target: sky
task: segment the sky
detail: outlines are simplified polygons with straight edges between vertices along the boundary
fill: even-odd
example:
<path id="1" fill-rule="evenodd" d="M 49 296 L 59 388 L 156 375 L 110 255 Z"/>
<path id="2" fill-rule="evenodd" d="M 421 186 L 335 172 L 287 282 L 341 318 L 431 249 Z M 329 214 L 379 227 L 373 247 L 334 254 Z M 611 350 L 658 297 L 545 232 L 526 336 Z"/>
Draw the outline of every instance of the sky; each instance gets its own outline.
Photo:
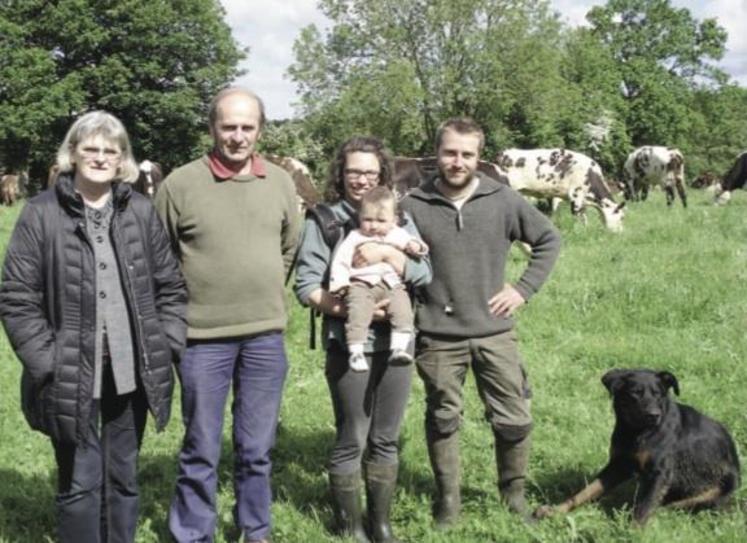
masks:
<path id="1" fill-rule="evenodd" d="M 317 8 L 317 0 L 220 0 L 227 13 L 227 22 L 231 26 L 234 36 L 241 45 L 250 47 L 249 56 L 240 66 L 248 72 L 234 83 L 254 90 L 265 101 L 267 117 L 273 120 L 294 117 L 294 103 L 298 102 L 295 85 L 286 75 L 287 69 L 294 60 L 292 46 L 302 28 L 312 23 L 322 30 L 329 22 Z M 741 86 L 747 87 L 747 32 L 741 32 L 747 19 L 747 0 L 671 0 L 672 6 L 688 8 L 694 17 L 699 20 L 715 17 L 720 25 L 728 31 L 727 51 L 719 66 L 732 76 Z M 552 7 L 561 14 L 561 19 L 573 26 L 585 23 L 585 15 L 592 6 L 606 4 L 601 0 L 551 0 Z"/>

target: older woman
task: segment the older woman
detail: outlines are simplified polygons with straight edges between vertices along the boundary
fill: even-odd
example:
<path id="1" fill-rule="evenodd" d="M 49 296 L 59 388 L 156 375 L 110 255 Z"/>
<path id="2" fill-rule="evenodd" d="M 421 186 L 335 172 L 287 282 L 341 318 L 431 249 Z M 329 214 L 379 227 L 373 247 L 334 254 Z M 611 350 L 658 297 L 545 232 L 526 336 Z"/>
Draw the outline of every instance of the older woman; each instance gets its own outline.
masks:
<path id="1" fill-rule="evenodd" d="M 386 319 L 386 310 L 383 305 L 377 311 L 379 320 L 370 327 L 365 353 L 371 372 L 354 372 L 349 369 L 344 327 L 345 321 L 345 306 L 340 299 L 330 294 L 327 283 L 333 248 L 327 246 L 318 224 L 309 218 L 306 223 L 297 263 L 296 294 L 300 301 L 317 309 L 324 314 L 322 333 L 326 355 L 326 374 L 335 415 L 336 438 L 328 466 L 330 483 L 338 531 L 359 541 L 395 541 L 389 521 L 389 512 L 397 477 L 399 432 L 410 388 L 412 367 L 388 365 L 390 327 Z M 378 138 L 357 137 L 344 142 L 332 164 L 325 198 L 341 224 L 356 222 L 362 196 L 374 187 L 380 185 L 392 187 L 393 162 Z M 428 258 L 410 258 L 394 247 L 377 244 L 367 244 L 358 250 L 358 263 L 388 262 L 409 285 L 422 285 L 430 280 L 431 273 Z M 362 463 L 365 451 L 365 476 L 369 522 L 368 536 L 363 528 L 360 497 Z M 413 222 L 405 219 L 404 228 L 417 236 Z"/>
<path id="2" fill-rule="evenodd" d="M 153 414 L 158 430 L 163 428 L 169 418 L 173 381 L 171 364 L 178 359 L 185 343 L 186 289 L 167 236 L 149 200 L 130 189 L 138 173 L 126 131 L 120 121 L 106 112 L 97 111 L 84 114 L 71 126 L 57 153 L 60 174 L 55 186 L 30 200 L 21 213 L 7 249 L 0 288 L 0 315 L 11 343 L 23 366 L 22 407 L 30 426 L 50 436 L 58 468 L 57 521 L 58 541 L 65 542 L 134 541 L 138 504 L 136 465 L 148 409 Z"/>

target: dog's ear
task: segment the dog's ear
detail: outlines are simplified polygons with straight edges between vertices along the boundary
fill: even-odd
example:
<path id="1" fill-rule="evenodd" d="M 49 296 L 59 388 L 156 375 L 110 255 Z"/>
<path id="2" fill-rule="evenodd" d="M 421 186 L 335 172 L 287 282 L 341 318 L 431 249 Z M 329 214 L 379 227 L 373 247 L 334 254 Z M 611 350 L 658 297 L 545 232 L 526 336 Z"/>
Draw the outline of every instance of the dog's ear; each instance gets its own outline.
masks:
<path id="1" fill-rule="evenodd" d="M 662 384 L 664 385 L 665 389 L 672 388 L 674 392 L 678 396 L 680 395 L 678 382 L 675 376 L 671 373 L 667 371 L 662 371 L 657 373 L 657 375 Z"/>
<path id="2" fill-rule="evenodd" d="M 603 384 L 608 390 L 610 394 L 614 395 L 622 384 L 622 377 L 628 373 L 628 370 L 614 369 L 604 374 L 601 380 Z"/>

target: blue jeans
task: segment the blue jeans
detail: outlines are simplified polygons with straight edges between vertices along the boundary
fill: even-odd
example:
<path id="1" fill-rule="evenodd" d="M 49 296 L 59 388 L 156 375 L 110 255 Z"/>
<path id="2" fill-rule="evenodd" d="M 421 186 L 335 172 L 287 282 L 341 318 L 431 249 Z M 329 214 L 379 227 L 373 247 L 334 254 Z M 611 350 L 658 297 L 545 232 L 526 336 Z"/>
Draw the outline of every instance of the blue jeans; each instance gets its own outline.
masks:
<path id="1" fill-rule="evenodd" d="M 142 389 L 125 395 L 117 396 L 109 376 L 105 376 L 104 388 L 101 400 L 94 401 L 86 441 L 77 445 L 53 442 L 58 470 L 58 493 L 56 497 L 58 540 L 62 543 L 130 543 L 134 541 L 138 514 L 137 460 L 145 426 L 147 406 Z"/>
<path id="2" fill-rule="evenodd" d="M 220 457 L 225 403 L 232 383 L 233 387 L 233 425 L 235 522 L 247 539 L 261 539 L 269 536 L 271 523 L 270 511 L 271 497 L 270 479 L 271 465 L 270 453 L 274 443 L 282 391 L 288 367 L 282 332 L 273 332 L 261 335 L 215 340 L 189 341 L 185 354 L 177 368 L 182 388 L 182 411 L 185 434 L 180 455 L 175 494 L 169 511 L 169 525 L 172 536 L 179 542 L 212 542 L 216 524 L 216 508 L 217 470 Z"/>

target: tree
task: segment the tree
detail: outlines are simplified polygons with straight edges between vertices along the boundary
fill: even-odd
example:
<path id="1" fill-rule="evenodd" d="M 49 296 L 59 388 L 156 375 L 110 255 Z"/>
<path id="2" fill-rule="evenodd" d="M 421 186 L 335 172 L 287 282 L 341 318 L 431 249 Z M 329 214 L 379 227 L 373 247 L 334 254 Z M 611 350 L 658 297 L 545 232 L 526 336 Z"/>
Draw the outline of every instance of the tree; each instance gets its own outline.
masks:
<path id="1" fill-rule="evenodd" d="M 283 120 L 281 121 L 269 121 L 264 128 L 259 144 L 262 153 L 292 157 L 304 163 L 309 169 L 316 184 L 320 187 L 326 177 L 327 159 L 320 144 L 312 138 L 304 128 L 302 120 Z"/>
<path id="2" fill-rule="evenodd" d="M 314 26 L 304 28 L 294 46 L 295 61 L 288 71 L 301 93 L 302 110 L 316 139 L 323 142 L 328 153 L 341 140 L 353 133 L 369 132 L 382 136 L 399 153 L 430 153 L 436 129 L 442 119 L 455 115 L 474 116 L 486 129 L 489 150 L 517 143 L 532 144 L 562 141 L 561 127 L 556 124 L 556 113 L 566 97 L 559 71 L 561 26 L 546 1 L 510 0 L 320 0 L 320 8 L 334 25 L 323 37 Z"/>
<path id="3" fill-rule="evenodd" d="M 594 36 L 588 28 L 580 27 L 566 31 L 561 66 L 561 74 L 567 88 L 568 97 L 562 109 L 558 112 L 559 122 L 564 128 L 564 144 L 569 148 L 586 153 L 599 162 L 605 173 L 614 173 L 626 157 L 630 147 L 625 121 L 626 105 L 619 91 L 621 76 L 618 64 L 607 47 Z"/>
<path id="4" fill-rule="evenodd" d="M 707 19 L 701 22 L 695 20 L 687 9 L 672 7 L 669 0 L 609 0 L 606 5 L 593 7 L 587 15 L 594 36 L 608 48 L 617 65 L 620 78 L 620 92 L 626 103 L 626 122 L 633 145 L 652 144 L 676 145 L 684 140 L 692 121 L 687 106 L 691 91 L 706 85 L 721 86 L 726 80 L 725 74 L 710 62 L 722 58 L 727 35 L 714 19 Z"/>
<path id="5" fill-rule="evenodd" d="M 42 177 L 73 118 L 89 109 L 105 109 L 118 116 L 128 128 L 137 157 L 157 159 L 168 168 L 193 156 L 201 147 L 207 102 L 215 92 L 238 75 L 237 64 L 247 54 L 234 40 L 224 19 L 224 12 L 218 0 L 0 0 L 0 119 L 0 162 L 15 168 L 32 167 L 32 178 Z"/>
<path id="6" fill-rule="evenodd" d="M 718 175 L 724 174 L 733 164 L 736 157 L 745 150 L 747 139 L 747 125 L 744 121 L 747 117 L 747 89 L 733 84 L 729 84 L 717 89 L 705 88 L 697 90 L 689 101 L 692 120 L 687 140 L 682 149 L 688 159 L 686 164 L 690 178 L 709 170 Z"/>

